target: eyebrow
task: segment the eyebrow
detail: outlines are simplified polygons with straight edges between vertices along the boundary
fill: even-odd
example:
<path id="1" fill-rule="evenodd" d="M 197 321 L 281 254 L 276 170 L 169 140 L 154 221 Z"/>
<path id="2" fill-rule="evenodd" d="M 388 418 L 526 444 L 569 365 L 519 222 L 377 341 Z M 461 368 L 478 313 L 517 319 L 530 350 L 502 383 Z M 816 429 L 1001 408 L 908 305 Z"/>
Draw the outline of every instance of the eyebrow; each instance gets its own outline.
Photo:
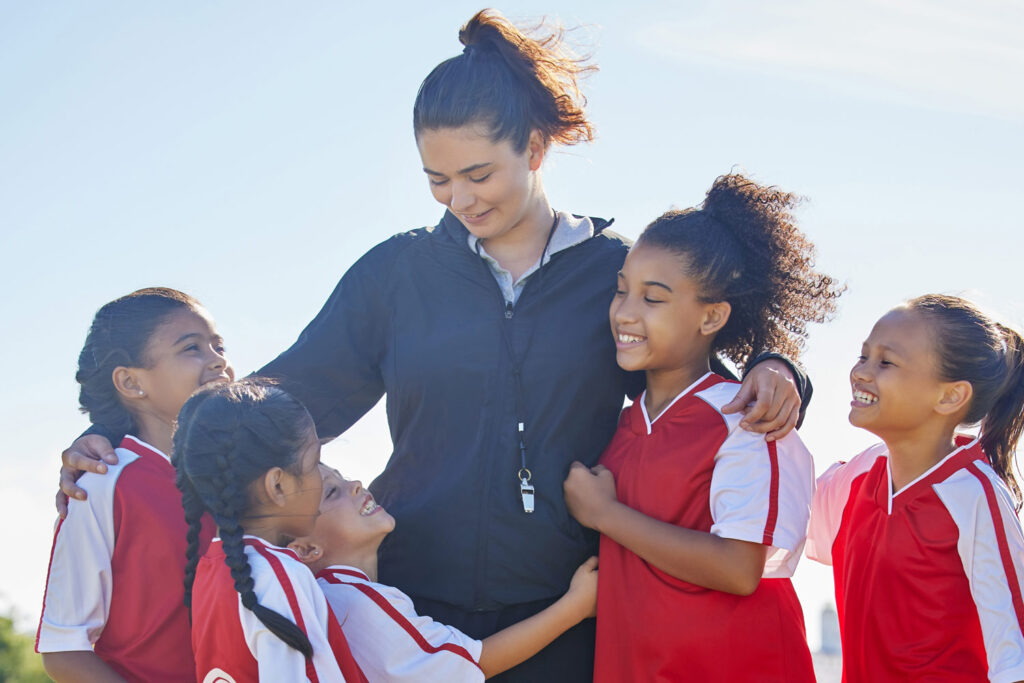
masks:
<path id="1" fill-rule="evenodd" d="M 184 335 L 175 341 L 173 345 L 178 345 L 191 338 L 197 338 L 202 339 L 202 335 L 199 333 L 192 332 L 194 333 L 188 333 Z M 215 342 L 223 342 L 223 338 L 219 335 L 214 335 L 211 339 Z"/>
<path id="2" fill-rule="evenodd" d="M 190 338 L 195 337 L 199 338 L 201 335 L 197 333 L 187 333 L 175 341 L 173 345 L 177 345 L 181 343 Z"/>
<path id="3" fill-rule="evenodd" d="M 643 285 L 650 286 L 654 286 L 663 288 L 671 293 L 673 290 L 667 285 L 663 283 L 656 281 L 645 281 Z"/>
<path id="4" fill-rule="evenodd" d="M 476 164 L 464 168 L 457 171 L 456 174 L 461 175 L 467 174 L 493 164 L 493 162 L 484 162 Z M 430 169 L 424 166 L 423 168 L 424 172 L 430 175 L 443 176 L 444 174 Z"/>

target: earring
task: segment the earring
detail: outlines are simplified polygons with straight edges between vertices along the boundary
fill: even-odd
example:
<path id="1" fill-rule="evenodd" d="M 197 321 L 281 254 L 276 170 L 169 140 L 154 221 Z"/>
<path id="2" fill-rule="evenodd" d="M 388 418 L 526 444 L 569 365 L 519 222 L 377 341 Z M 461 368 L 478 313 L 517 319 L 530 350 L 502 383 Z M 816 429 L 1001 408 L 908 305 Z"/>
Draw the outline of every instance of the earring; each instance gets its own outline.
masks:
<path id="1" fill-rule="evenodd" d="M 144 396 L 144 391 L 140 389 L 136 391 L 139 396 Z"/>

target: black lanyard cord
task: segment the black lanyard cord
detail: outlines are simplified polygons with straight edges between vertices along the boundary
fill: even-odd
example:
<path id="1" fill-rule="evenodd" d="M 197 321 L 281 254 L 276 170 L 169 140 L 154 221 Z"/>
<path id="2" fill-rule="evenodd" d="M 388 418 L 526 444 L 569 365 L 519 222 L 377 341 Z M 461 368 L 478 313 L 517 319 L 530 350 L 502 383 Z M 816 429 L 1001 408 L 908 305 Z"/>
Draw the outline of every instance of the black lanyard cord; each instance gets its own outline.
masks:
<path id="1" fill-rule="evenodd" d="M 533 513 L 533 486 L 529 483 L 532 476 L 527 464 L 525 437 L 524 396 L 522 381 L 522 368 L 533 340 L 536 322 L 530 330 L 522 356 L 518 356 L 515 352 L 510 334 L 508 321 L 513 318 L 514 308 L 513 302 L 504 300 L 504 294 L 499 291 L 505 306 L 505 321 L 501 326 L 501 335 L 512 366 L 515 383 L 515 413 L 521 466 L 517 474 L 523 498 L 524 510 Z M 538 284 L 533 288 L 539 291 L 543 277 L 544 260 L 547 255 L 558 221 L 558 214 L 556 210 L 538 265 Z M 477 249 L 479 255 L 480 242 L 478 239 Z"/>

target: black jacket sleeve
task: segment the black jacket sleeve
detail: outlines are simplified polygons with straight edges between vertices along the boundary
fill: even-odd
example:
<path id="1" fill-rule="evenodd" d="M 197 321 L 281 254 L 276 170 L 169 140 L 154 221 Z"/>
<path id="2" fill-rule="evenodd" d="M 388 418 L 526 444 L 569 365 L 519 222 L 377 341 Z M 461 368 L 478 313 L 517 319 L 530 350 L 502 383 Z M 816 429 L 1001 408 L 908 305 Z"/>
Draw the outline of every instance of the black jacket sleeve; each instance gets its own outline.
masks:
<path id="1" fill-rule="evenodd" d="M 801 427 L 813 394 L 813 386 L 809 376 L 793 361 L 784 355 L 772 352 L 765 352 L 758 355 L 747 364 L 746 374 L 756 365 L 761 362 L 772 359 L 780 360 L 791 370 L 801 401 L 800 412 L 797 424 L 797 428 Z"/>
<path id="2" fill-rule="evenodd" d="M 293 345 L 255 374 L 276 379 L 282 388 L 303 402 L 313 417 L 320 439 L 331 439 L 342 433 L 376 404 L 385 391 L 380 364 L 387 341 L 393 307 L 388 304 L 387 276 L 393 266 L 396 246 L 393 238 L 369 251 L 344 275 L 319 313 L 303 331 Z"/>

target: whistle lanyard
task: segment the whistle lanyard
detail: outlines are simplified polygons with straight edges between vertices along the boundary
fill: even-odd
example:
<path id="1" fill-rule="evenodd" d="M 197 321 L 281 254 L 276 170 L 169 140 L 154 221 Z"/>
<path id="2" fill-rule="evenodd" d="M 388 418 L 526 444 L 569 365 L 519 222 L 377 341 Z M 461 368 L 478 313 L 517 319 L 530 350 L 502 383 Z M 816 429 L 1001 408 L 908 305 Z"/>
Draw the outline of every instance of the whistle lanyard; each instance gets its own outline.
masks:
<path id="1" fill-rule="evenodd" d="M 502 299 L 505 305 L 505 321 L 501 326 L 501 335 L 512 366 L 515 383 L 515 414 L 520 462 L 520 467 L 517 474 L 524 513 L 534 513 L 534 487 L 531 482 L 532 474 L 527 466 L 524 408 L 524 396 L 522 384 L 522 367 L 532 343 L 536 324 L 531 328 L 521 357 L 516 354 L 510 334 L 509 321 L 514 317 L 514 303 L 505 300 L 502 293 Z M 554 219 L 548 234 L 540 259 L 536 275 L 538 282 L 534 289 L 539 290 L 543 275 L 542 271 L 552 238 L 558 223 L 558 213 L 554 211 Z M 477 245 L 479 250 L 480 241 Z"/>

